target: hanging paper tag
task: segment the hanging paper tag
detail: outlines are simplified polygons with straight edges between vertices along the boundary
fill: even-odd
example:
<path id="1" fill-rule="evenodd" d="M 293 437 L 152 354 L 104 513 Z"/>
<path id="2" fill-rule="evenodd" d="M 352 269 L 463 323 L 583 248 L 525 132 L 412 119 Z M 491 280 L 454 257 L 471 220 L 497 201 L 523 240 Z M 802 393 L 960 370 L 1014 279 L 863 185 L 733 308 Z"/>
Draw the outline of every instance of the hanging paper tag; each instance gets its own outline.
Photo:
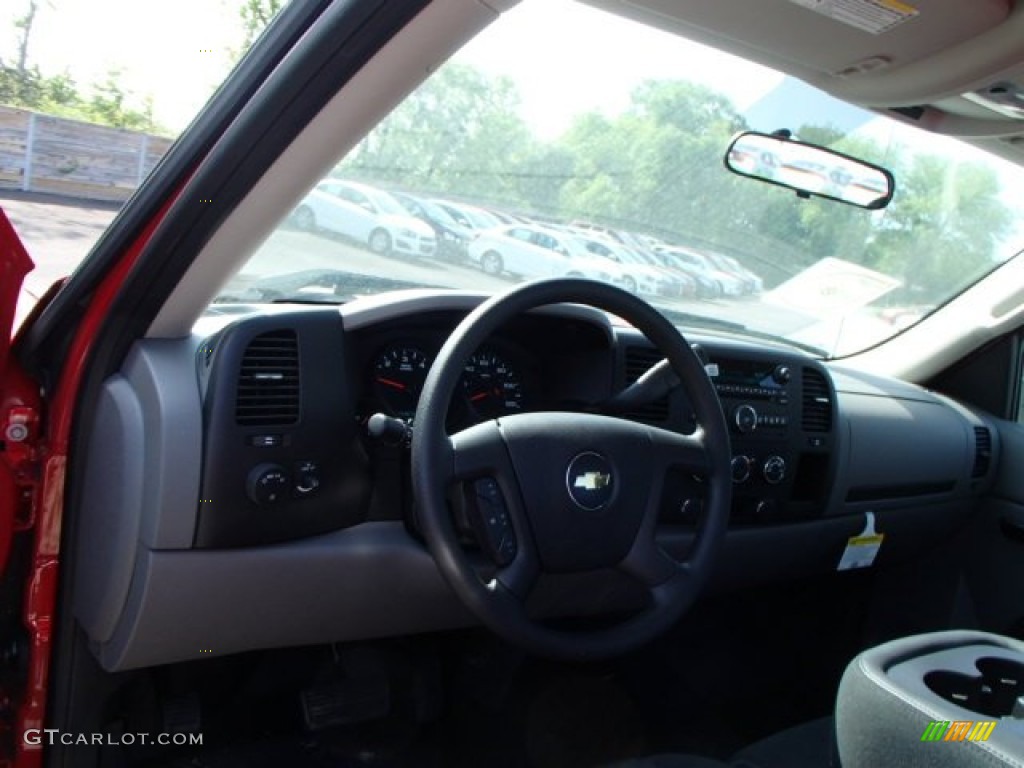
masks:
<path id="1" fill-rule="evenodd" d="M 861 534 L 849 538 L 844 552 L 837 567 L 838 571 L 871 567 L 879 551 L 885 536 L 875 531 L 875 518 L 873 512 L 867 511 L 866 516 L 867 520 L 865 529 Z"/>

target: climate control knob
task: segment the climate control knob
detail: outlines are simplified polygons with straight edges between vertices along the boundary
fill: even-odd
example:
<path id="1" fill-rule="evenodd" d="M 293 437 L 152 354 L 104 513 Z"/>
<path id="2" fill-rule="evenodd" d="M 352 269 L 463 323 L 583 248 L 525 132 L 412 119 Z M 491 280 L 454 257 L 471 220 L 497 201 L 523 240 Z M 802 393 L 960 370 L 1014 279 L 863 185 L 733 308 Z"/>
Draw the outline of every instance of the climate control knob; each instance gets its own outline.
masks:
<path id="1" fill-rule="evenodd" d="M 780 456 L 774 455 L 765 460 L 762 470 L 763 476 L 766 482 L 773 485 L 781 483 L 785 479 L 786 469 L 786 465 L 785 460 Z"/>
<path id="2" fill-rule="evenodd" d="M 290 478 L 285 468 L 279 465 L 266 463 L 256 466 L 249 474 L 247 485 L 247 491 L 251 500 L 262 507 L 271 507 L 275 506 L 285 499 L 291 486 Z"/>
<path id="3" fill-rule="evenodd" d="M 735 425 L 741 433 L 746 433 L 754 431 L 757 426 L 758 415 L 755 409 L 750 404 L 744 404 L 737 407 L 734 411 L 733 416 Z"/>
<path id="4" fill-rule="evenodd" d="M 775 382 L 780 385 L 786 385 L 791 379 L 791 371 L 788 366 L 779 364 L 772 372 L 772 377 Z"/>
<path id="5" fill-rule="evenodd" d="M 750 477 L 751 465 L 751 459 L 744 455 L 736 455 L 731 462 L 731 475 L 734 483 L 739 484 L 747 481 Z"/>

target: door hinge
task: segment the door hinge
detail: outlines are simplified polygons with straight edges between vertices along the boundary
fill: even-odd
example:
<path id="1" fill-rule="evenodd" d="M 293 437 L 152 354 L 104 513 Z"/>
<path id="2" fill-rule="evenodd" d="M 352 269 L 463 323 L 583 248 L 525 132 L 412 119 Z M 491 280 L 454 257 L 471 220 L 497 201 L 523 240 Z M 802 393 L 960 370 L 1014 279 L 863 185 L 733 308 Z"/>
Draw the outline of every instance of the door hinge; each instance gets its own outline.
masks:
<path id="1" fill-rule="evenodd" d="M 40 474 L 39 435 L 39 413 L 35 407 L 21 405 L 8 407 L 0 416 L 0 458 L 7 466 L 16 488 L 18 497 L 13 512 L 13 531 L 22 531 L 34 526 L 34 498 L 39 484 Z"/>

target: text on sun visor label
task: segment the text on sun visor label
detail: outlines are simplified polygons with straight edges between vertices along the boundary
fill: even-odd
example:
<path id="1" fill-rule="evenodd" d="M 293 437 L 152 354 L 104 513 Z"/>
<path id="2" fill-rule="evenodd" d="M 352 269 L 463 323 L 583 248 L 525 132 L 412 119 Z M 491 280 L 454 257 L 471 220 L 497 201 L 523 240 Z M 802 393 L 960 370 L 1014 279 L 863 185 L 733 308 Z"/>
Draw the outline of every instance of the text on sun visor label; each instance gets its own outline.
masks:
<path id="1" fill-rule="evenodd" d="M 916 16 L 919 12 L 916 8 L 897 0 L 790 0 L 796 4 L 808 8 L 838 21 L 873 34 L 881 34 Z"/>

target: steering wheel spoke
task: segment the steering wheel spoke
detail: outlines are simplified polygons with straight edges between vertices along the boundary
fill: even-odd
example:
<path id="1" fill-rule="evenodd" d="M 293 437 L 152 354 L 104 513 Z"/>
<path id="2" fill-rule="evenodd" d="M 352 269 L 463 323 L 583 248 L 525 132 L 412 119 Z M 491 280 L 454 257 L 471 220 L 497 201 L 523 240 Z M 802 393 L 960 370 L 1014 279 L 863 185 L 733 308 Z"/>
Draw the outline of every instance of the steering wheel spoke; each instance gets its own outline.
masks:
<path id="1" fill-rule="evenodd" d="M 448 437 L 446 447 L 451 457 L 449 477 L 444 478 L 447 482 L 466 481 L 485 476 L 495 477 L 502 476 L 511 476 L 512 470 L 507 449 L 502 440 L 497 422 L 492 420 L 478 424 Z"/>
<path id="2" fill-rule="evenodd" d="M 538 559 L 515 473 L 497 421 L 488 421 L 466 429 L 448 438 L 447 449 L 451 454 L 449 482 L 461 483 L 466 515 L 481 549 L 499 569 L 496 579 L 505 588 L 519 598 L 525 600 L 539 572 Z"/>
<path id="3" fill-rule="evenodd" d="M 649 432 L 654 448 L 654 453 L 658 460 L 658 469 L 663 472 L 672 469 L 681 469 L 693 475 L 707 476 L 711 471 L 712 463 L 708 453 L 707 437 L 701 428 L 689 436 L 661 428 L 651 427 Z"/>
<path id="4" fill-rule="evenodd" d="M 494 578 L 495 582 L 517 598 L 521 602 L 525 602 L 532 591 L 540 574 L 539 563 L 532 547 L 526 546 L 510 564 L 498 571 Z"/>

